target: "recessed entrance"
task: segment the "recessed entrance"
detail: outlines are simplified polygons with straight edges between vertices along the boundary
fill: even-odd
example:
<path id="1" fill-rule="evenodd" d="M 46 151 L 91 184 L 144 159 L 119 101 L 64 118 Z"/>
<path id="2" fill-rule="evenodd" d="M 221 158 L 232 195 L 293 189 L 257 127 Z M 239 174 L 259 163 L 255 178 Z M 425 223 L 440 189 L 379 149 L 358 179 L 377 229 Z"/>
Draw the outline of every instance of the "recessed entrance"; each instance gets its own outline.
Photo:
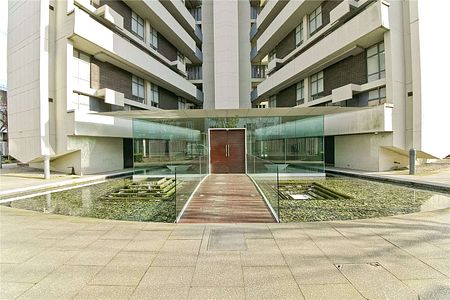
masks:
<path id="1" fill-rule="evenodd" d="M 245 129 L 234 129 L 230 130 L 224 129 L 210 129 L 210 155 L 211 173 L 219 174 L 238 173 L 245 173 Z"/>

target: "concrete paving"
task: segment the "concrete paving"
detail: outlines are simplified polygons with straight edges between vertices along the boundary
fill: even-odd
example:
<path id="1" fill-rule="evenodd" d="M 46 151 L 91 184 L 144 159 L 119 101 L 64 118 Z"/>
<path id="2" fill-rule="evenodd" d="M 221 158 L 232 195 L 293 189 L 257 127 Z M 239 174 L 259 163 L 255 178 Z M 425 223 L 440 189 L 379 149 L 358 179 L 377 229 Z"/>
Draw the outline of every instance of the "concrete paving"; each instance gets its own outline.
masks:
<path id="1" fill-rule="evenodd" d="M 277 224 L 171 224 L 128 222 L 64 216 L 0 207 L 0 251 L 0 299 L 266 299 L 419 299 L 450 299 L 450 209 L 377 219 L 349 221 Z"/>

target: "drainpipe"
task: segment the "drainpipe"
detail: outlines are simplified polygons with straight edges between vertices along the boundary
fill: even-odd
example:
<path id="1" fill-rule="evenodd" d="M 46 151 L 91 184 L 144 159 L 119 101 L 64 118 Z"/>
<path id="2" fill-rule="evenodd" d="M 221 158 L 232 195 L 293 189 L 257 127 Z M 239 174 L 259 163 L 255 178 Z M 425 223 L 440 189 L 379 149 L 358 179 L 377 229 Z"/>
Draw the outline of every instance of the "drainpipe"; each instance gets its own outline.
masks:
<path id="1" fill-rule="evenodd" d="M 415 175 L 416 171 L 416 158 L 417 152 L 416 154 L 416 149 L 410 149 L 409 154 L 409 174 L 411 175 Z"/>

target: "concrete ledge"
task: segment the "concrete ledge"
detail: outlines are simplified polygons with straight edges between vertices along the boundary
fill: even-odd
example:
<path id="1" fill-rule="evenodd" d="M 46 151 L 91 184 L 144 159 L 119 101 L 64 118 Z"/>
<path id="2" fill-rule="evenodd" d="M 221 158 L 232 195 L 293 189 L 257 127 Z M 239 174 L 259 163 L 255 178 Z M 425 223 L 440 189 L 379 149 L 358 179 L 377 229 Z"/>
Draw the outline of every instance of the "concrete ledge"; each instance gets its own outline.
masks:
<path id="1" fill-rule="evenodd" d="M 329 174 L 345 176 L 382 182 L 397 184 L 413 188 L 423 189 L 427 190 L 450 193 L 450 185 L 445 184 L 435 183 L 418 180 L 411 180 L 400 178 L 394 178 L 388 175 L 379 175 L 369 174 L 361 172 L 349 170 L 345 170 L 333 168 L 325 168 L 327 174 Z"/>

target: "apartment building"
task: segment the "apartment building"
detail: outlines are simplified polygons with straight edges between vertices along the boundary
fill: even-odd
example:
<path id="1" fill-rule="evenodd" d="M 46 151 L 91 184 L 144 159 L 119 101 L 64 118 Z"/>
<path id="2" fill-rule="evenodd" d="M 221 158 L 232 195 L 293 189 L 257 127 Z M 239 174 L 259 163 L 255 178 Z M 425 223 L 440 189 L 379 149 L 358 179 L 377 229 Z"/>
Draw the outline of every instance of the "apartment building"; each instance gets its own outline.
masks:
<path id="1" fill-rule="evenodd" d="M 237 109 L 273 107 L 308 107 L 322 106 L 361 107 L 358 111 L 324 116 L 326 162 L 339 167 L 368 170 L 385 170 L 406 165 L 408 149 L 416 148 L 422 158 L 442 157 L 450 153 L 450 140 L 433 138 L 445 135 L 445 113 L 449 111 L 448 101 L 443 101 L 438 88 L 445 86 L 445 76 L 436 76 L 436 70 L 444 70 L 445 44 L 444 9 L 435 10 L 424 1 L 390 0 L 293 0 L 287 1 L 265 0 L 138 0 L 42 0 L 40 1 L 9 1 L 8 58 L 8 93 L 10 154 L 21 161 L 63 172 L 74 166 L 76 173 L 86 174 L 133 167 L 133 122 L 128 118 L 91 114 L 97 112 L 143 110 L 203 109 Z M 436 0 L 442 8 L 449 5 L 444 1 Z"/>
<path id="2" fill-rule="evenodd" d="M 18 159 L 38 166 L 44 164 L 48 166 L 51 159 L 51 170 L 65 171 L 74 166 L 77 173 L 93 173 L 132 166 L 132 121 L 110 117 L 93 115 L 92 112 L 161 109 L 191 109 L 203 107 L 202 82 L 191 78 L 194 69 L 200 69 L 203 61 L 201 26 L 190 11 L 200 6 L 198 1 L 144 1 L 82 0 L 54 1 L 44 0 L 40 1 L 9 1 L 8 64 L 9 113 L 11 154 Z"/>
<path id="3" fill-rule="evenodd" d="M 391 1 L 377 0 L 275 1 L 267 0 L 250 32 L 252 45 L 251 60 L 254 65 L 267 63 L 266 78 L 252 90 L 251 99 L 253 107 L 309 107 L 326 106 L 361 107 L 361 111 L 335 115 L 325 116 L 325 162 L 336 167 L 378 171 L 407 166 L 408 150 L 414 148 L 418 150 L 421 158 L 444 157 L 450 153 L 450 139 L 442 139 L 450 127 L 446 116 L 450 110 L 448 101 L 444 101 L 438 90 L 445 84 L 443 71 L 449 66 L 439 58 L 446 47 L 442 37 L 446 35 L 443 11 L 450 6 L 444 1 L 404 1 L 399 0 Z"/>

